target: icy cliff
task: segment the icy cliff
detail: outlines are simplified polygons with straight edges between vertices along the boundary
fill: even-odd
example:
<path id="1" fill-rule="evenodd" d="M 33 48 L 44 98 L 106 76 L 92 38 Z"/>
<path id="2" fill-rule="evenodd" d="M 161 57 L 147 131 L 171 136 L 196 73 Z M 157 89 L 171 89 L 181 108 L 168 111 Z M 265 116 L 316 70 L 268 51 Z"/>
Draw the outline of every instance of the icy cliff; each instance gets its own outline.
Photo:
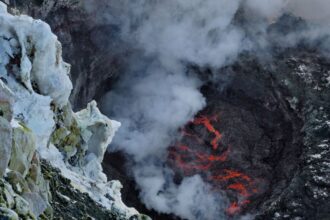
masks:
<path id="1" fill-rule="evenodd" d="M 118 181 L 108 181 L 102 170 L 101 164 L 106 148 L 111 141 L 116 131 L 120 127 L 120 123 L 109 119 L 99 111 L 96 102 L 92 102 L 83 110 L 74 114 L 68 101 L 72 88 L 72 84 L 69 77 L 70 65 L 63 61 L 61 44 L 46 23 L 24 15 L 15 16 L 7 13 L 6 5 L 0 2 L 0 149 L 0 218 L 19 219 L 51 219 L 57 215 L 54 199 L 60 197 L 68 203 L 77 204 L 82 203 L 77 195 L 82 194 L 81 199 L 89 197 L 103 213 L 109 213 L 108 219 L 138 219 L 146 217 L 138 213 L 135 209 L 126 207 L 121 198 L 120 190 L 122 186 Z M 70 195 L 62 195 L 64 187 L 78 198 L 70 198 Z M 82 215 L 95 218 L 97 215 L 90 214 L 91 210 Z M 56 182 L 55 177 L 63 182 Z M 65 181 L 69 185 L 62 185 Z"/>

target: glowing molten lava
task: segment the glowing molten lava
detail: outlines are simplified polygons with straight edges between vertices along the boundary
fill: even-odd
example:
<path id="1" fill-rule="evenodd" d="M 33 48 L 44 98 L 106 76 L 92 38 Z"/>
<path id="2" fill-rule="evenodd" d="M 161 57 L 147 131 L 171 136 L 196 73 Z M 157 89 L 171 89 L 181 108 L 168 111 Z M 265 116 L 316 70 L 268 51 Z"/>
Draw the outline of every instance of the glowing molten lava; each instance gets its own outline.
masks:
<path id="1" fill-rule="evenodd" d="M 214 162 L 222 162 L 226 161 L 229 152 L 229 148 L 219 156 L 211 154 L 208 154 L 194 150 L 185 145 L 179 144 L 174 148 L 173 148 L 169 151 L 170 157 L 172 157 L 176 163 L 176 166 L 180 168 L 186 175 L 191 173 L 195 171 L 199 171 L 203 170 L 206 171 L 210 169 L 213 164 L 214 166 Z"/>
<path id="2" fill-rule="evenodd" d="M 250 203 L 250 200 L 244 200 L 244 201 L 237 203 L 239 202 L 232 202 L 229 207 L 228 207 L 226 211 L 228 215 L 232 216 L 233 215 L 237 214 L 241 211 L 241 207 Z"/>
<path id="3" fill-rule="evenodd" d="M 222 135 L 219 131 L 215 129 L 211 122 L 211 120 L 213 120 L 217 121 L 217 116 L 211 117 L 213 118 L 207 118 L 206 116 L 203 116 L 196 118 L 193 120 L 193 124 L 198 125 L 203 124 L 207 130 L 215 136 L 211 142 L 211 144 L 214 150 L 216 150 L 218 148 L 218 144 L 222 137 Z"/>
<path id="4" fill-rule="evenodd" d="M 199 115 L 184 128 L 181 129 L 182 139 L 169 149 L 169 159 L 172 163 L 175 170 L 180 171 L 185 176 L 199 174 L 207 180 L 215 189 L 224 190 L 228 193 L 231 203 L 226 212 L 229 215 L 234 215 L 239 213 L 251 202 L 249 198 L 258 192 L 257 183 L 248 175 L 237 169 L 233 169 L 230 156 L 232 151 L 232 147 L 226 147 L 222 142 L 223 134 L 216 128 L 219 121 L 218 115 L 209 117 L 204 115 Z M 205 130 L 207 135 L 205 136 Z"/>

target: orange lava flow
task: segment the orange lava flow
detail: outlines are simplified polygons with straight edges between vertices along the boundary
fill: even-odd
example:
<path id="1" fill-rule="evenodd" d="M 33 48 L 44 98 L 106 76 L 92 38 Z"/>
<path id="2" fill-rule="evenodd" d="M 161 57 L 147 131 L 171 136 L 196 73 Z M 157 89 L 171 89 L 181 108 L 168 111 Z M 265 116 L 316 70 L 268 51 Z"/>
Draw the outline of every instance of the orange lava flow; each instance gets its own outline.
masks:
<path id="1" fill-rule="evenodd" d="M 227 214 L 231 216 L 232 216 L 239 213 L 241 211 L 242 207 L 243 206 L 248 204 L 252 201 L 248 200 L 244 200 L 244 201 L 237 203 L 239 202 L 232 202 L 228 208 L 226 210 Z"/>
<path id="2" fill-rule="evenodd" d="M 235 178 L 240 178 L 245 180 L 249 182 L 251 181 L 251 178 L 248 176 L 244 174 L 237 171 L 235 171 L 226 169 L 223 171 L 227 174 L 223 175 L 212 176 L 212 180 L 224 181 Z"/>
<path id="3" fill-rule="evenodd" d="M 235 170 L 223 169 L 223 174 L 210 176 L 212 177 L 209 178 L 213 181 L 220 182 L 225 185 L 226 185 L 226 189 L 237 193 L 238 194 L 240 199 L 243 199 L 243 201 L 239 203 L 235 202 L 237 201 L 232 202 L 230 206 L 227 210 L 227 214 L 229 215 L 233 215 L 237 214 L 241 211 L 241 207 L 250 203 L 250 200 L 247 199 L 254 194 L 258 193 L 258 189 L 255 188 L 254 183 L 255 183 L 251 178 L 251 177 L 241 172 Z"/>
<path id="4" fill-rule="evenodd" d="M 241 209 L 237 202 L 232 202 L 228 208 L 227 207 L 227 211 L 226 209 L 228 215 L 234 215 L 240 212 Z"/>
<path id="5" fill-rule="evenodd" d="M 229 189 L 236 190 L 241 196 L 246 197 L 250 196 L 250 194 L 249 194 L 245 185 L 241 183 L 236 183 L 232 184 L 231 183 L 228 187 L 227 185 L 227 189 Z"/>
<path id="6" fill-rule="evenodd" d="M 213 164 L 214 166 L 214 162 L 225 162 L 229 153 L 229 149 L 228 149 L 219 156 L 211 154 L 210 155 L 205 153 L 196 151 L 191 149 L 186 145 L 180 144 L 178 144 L 175 148 L 169 151 L 170 157 L 171 155 L 174 159 L 176 166 L 180 167 L 182 170 L 187 171 L 194 170 L 205 171 L 209 169 Z"/>
<path id="7" fill-rule="evenodd" d="M 211 144 L 214 150 L 216 150 L 218 147 L 219 143 L 220 139 L 221 141 L 222 135 L 219 131 L 215 129 L 211 122 L 211 120 L 216 120 L 217 122 L 217 118 L 215 117 L 209 118 L 205 116 L 201 116 L 197 118 L 196 117 L 193 121 L 193 124 L 198 125 L 204 125 L 207 129 L 207 130 L 215 135 L 215 136 L 211 142 Z"/>
<path id="8" fill-rule="evenodd" d="M 174 167 L 183 172 L 185 176 L 189 175 L 202 174 L 207 181 L 213 184 L 215 190 L 224 190 L 228 193 L 231 204 L 226 210 L 227 215 L 236 215 L 240 213 L 244 207 L 250 203 L 251 196 L 258 193 L 259 191 L 255 186 L 255 181 L 248 175 L 238 170 L 232 168 L 231 160 L 234 154 L 231 155 L 232 147 L 225 147 L 221 141 L 223 135 L 215 128 L 214 123 L 218 122 L 218 116 L 209 116 L 199 115 L 184 128 L 180 130 L 183 138 L 181 142 L 177 142 L 173 147 L 169 148 L 169 158 L 173 163 Z M 195 127 L 201 125 L 212 135 L 210 136 L 204 137 L 197 133 Z M 206 148 L 209 144 L 213 148 Z M 206 140 L 206 138 L 210 139 L 212 140 Z"/>

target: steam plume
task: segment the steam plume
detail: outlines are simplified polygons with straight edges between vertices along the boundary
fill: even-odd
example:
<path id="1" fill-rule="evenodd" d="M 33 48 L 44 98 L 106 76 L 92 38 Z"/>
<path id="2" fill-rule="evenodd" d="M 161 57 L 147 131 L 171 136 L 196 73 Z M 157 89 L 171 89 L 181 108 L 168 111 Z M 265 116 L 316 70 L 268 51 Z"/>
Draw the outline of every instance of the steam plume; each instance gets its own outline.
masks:
<path id="1" fill-rule="evenodd" d="M 254 17 L 252 21 L 266 20 L 257 23 L 265 36 L 271 20 L 275 20 L 285 13 L 291 13 L 315 23 L 320 23 L 329 16 L 328 10 L 322 10 L 322 15 L 314 16 L 308 5 L 313 2 L 313 7 L 330 7 L 326 0 L 248 0 L 244 1 L 234 0 L 123 0 L 119 1 L 111 0 L 85 0 L 85 7 L 96 16 L 96 22 L 116 25 L 120 27 L 120 37 L 126 45 L 136 51 L 128 57 L 129 67 L 127 72 L 123 73 L 115 88 L 103 97 L 103 107 L 110 116 L 120 121 L 123 125 L 115 138 L 111 151 L 120 150 L 128 154 L 133 161 L 130 168 L 141 191 L 141 199 L 148 207 L 164 213 L 173 213 L 186 219 L 225 219 L 224 210 L 226 199 L 221 195 L 209 193 L 209 186 L 198 176 L 186 178 L 178 185 L 173 183 L 173 172 L 166 166 L 167 148 L 175 138 L 176 131 L 181 127 L 206 105 L 205 100 L 199 90 L 202 83 L 198 77 L 188 71 L 185 64 L 191 64 L 218 69 L 234 61 L 238 54 L 244 50 L 252 49 L 254 40 L 238 25 L 233 22 L 236 15 L 241 8 L 247 11 L 247 19 Z M 300 38 L 314 39 L 321 34 L 329 33 L 322 29 L 307 29 L 284 37 L 283 42 L 290 38 L 291 45 L 297 43 Z"/>

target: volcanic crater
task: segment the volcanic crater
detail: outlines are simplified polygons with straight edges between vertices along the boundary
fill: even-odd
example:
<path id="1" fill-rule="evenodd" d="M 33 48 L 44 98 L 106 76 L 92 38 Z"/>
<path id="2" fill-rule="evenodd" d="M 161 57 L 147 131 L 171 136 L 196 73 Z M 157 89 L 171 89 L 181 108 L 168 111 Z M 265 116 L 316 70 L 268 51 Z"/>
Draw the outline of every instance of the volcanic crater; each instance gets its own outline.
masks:
<path id="1" fill-rule="evenodd" d="M 286 90 L 278 85 L 274 79 L 271 72 L 250 55 L 244 55 L 234 64 L 217 71 L 221 72 L 217 80 L 212 79 L 200 89 L 207 100 L 207 107 L 200 112 L 194 118 L 178 131 L 179 135 L 175 142 L 168 149 L 168 163 L 175 173 L 175 180 L 178 185 L 184 177 L 192 176 L 197 174 L 201 175 L 204 180 L 210 184 L 214 193 L 224 194 L 229 199 L 226 210 L 227 216 L 234 219 L 246 213 L 257 211 L 259 207 L 279 195 L 292 179 L 299 166 L 299 159 L 301 155 L 302 137 L 301 130 L 303 123 L 294 110 L 289 105 L 283 94 Z M 175 219 L 178 217 L 157 214 L 147 209 L 139 202 L 137 194 L 133 197 L 131 189 L 135 185 L 132 179 L 127 179 L 128 174 L 125 168 L 124 156 L 119 152 L 106 155 L 104 166 L 108 175 L 119 179 L 123 182 L 125 187 L 123 192 L 127 205 L 133 205 L 156 219 Z M 206 80 L 216 73 L 209 70 L 192 67 L 193 71 Z M 106 163 L 111 160 L 111 165 Z"/>

